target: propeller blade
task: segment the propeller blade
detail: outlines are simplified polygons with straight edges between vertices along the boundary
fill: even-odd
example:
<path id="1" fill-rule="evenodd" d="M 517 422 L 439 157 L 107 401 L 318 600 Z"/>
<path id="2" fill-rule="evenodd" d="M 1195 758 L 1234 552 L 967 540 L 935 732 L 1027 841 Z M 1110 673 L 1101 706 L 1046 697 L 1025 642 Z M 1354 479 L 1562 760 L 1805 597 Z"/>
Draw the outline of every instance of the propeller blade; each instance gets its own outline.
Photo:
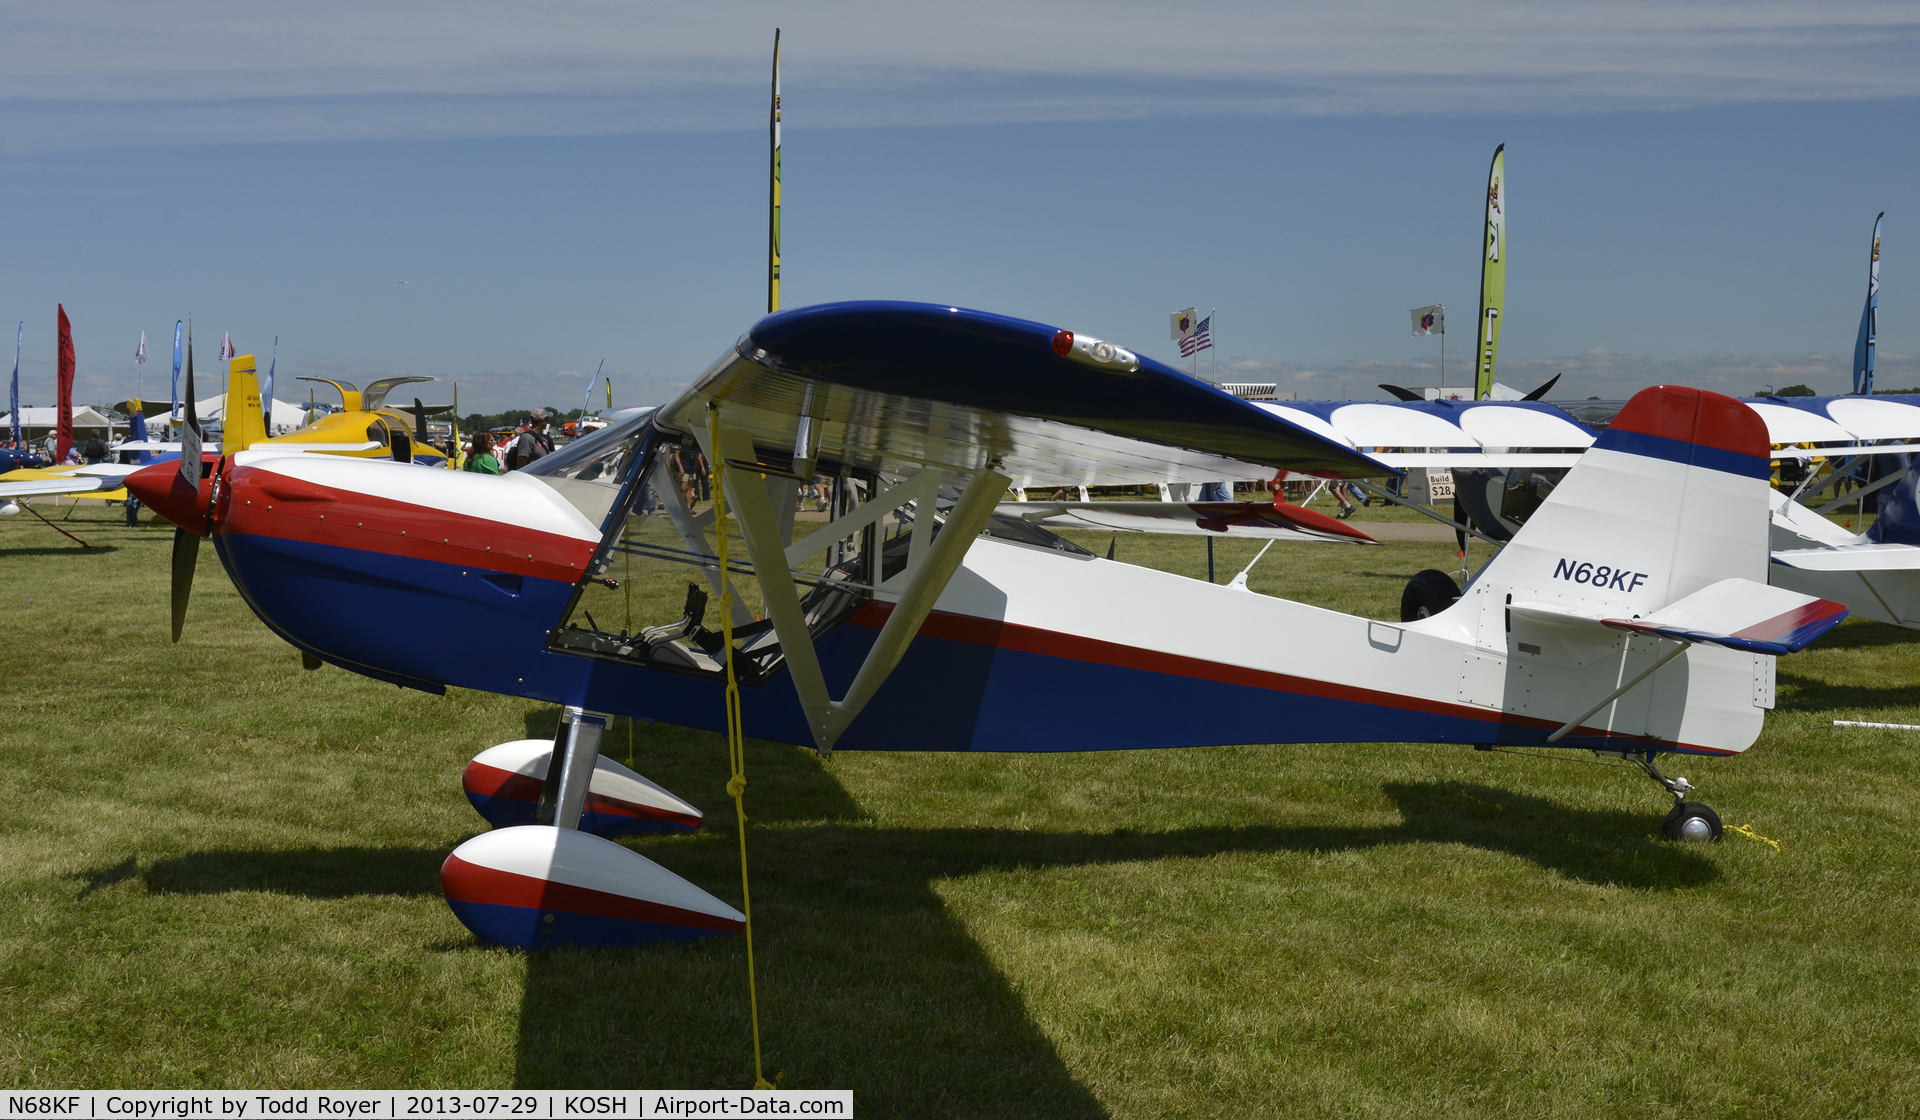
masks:
<path id="1" fill-rule="evenodd" d="M 183 528 L 176 528 L 172 550 L 171 585 L 172 641 L 177 644 L 180 639 L 193 582 L 200 542 L 199 537 Z"/>
<path id="2" fill-rule="evenodd" d="M 1527 401 L 1536 401 L 1542 399 L 1547 392 L 1555 385 L 1563 374 L 1557 374 L 1548 381 L 1526 395 L 1523 399 Z"/>
<path id="3" fill-rule="evenodd" d="M 428 437 L 425 407 L 420 398 L 414 397 L 412 411 L 415 421 L 416 437 L 416 445 L 428 445 Z"/>
<path id="4" fill-rule="evenodd" d="M 1400 400 L 1414 402 L 1423 401 L 1424 397 L 1405 388 L 1390 384 L 1382 383 L 1377 387 L 1388 392 Z"/>

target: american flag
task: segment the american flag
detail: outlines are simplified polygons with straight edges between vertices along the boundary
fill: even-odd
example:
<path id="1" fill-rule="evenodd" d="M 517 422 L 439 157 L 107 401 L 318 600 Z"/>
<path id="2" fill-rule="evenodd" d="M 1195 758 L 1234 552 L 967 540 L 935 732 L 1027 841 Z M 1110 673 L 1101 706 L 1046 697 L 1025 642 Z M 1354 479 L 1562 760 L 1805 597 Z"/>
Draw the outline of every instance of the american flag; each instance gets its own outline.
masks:
<path id="1" fill-rule="evenodd" d="M 1211 314 L 1199 322 L 1192 335 L 1180 340 L 1180 352 L 1183 357 L 1190 357 L 1201 351 L 1212 347 L 1210 331 Z"/>

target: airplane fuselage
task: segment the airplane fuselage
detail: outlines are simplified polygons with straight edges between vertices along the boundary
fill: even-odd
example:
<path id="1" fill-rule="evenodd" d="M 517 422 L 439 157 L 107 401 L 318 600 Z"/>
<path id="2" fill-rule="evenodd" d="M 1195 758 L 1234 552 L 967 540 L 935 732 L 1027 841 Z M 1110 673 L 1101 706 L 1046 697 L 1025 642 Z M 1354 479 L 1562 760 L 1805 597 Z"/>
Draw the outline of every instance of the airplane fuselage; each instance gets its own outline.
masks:
<path id="1" fill-rule="evenodd" d="M 1551 650 L 1524 653 L 1510 634 L 1484 645 L 1457 625 L 1383 623 L 1083 554 L 984 537 L 975 541 L 897 669 L 836 745 L 841 749 L 1051 751 L 1258 743 L 1400 741 L 1534 745 L 1653 656 L 1653 641 L 1622 635 L 1609 654 L 1556 659 Z M 336 457 L 240 453 L 228 462 L 214 541 L 233 582 L 261 619 L 295 646 L 355 672 L 421 689 L 467 688 L 716 730 L 723 725 L 721 682 L 557 647 L 552 640 L 602 545 L 603 531 L 543 480 L 517 473 L 499 478 Z M 1662 676 L 1587 722 L 1558 746 L 1738 753 L 1754 740 L 1763 714 L 1753 695 L 1756 656 L 1702 645 L 1687 652 L 1677 689 Z M 850 681 L 892 607 L 884 590 L 815 643 L 830 686 Z M 780 673 L 742 692 L 747 733 L 768 740 L 808 744 L 809 731 L 793 689 Z M 1471 588 L 1459 611 L 1488 610 Z"/>

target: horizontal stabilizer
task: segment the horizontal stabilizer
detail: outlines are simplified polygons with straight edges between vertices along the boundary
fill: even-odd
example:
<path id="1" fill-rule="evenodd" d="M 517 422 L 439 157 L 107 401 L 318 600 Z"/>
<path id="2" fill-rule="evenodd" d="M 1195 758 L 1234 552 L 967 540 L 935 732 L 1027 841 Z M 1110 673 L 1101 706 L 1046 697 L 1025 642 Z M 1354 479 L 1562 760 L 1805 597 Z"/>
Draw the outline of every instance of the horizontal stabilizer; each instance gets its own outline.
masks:
<path id="1" fill-rule="evenodd" d="M 1037 523 L 1053 529 L 1090 529 L 1193 536 L 1220 535 L 1250 539 L 1317 540 L 1361 544 L 1379 544 L 1367 534 L 1331 517 L 1291 504 L 1264 502 L 1009 502 L 1000 504 L 996 513 Z"/>
<path id="2" fill-rule="evenodd" d="M 1772 553 L 1773 563 L 1804 570 L 1844 572 L 1867 571 L 1895 571 L 1920 569 L 1920 546 L 1895 543 L 1865 543 L 1838 546 L 1830 548 L 1783 550 Z"/>
<path id="3" fill-rule="evenodd" d="M 1785 654 L 1799 651 L 1845 619 L 1848 608 L 1836 602 L 1732 577 L 1713 584 L 1642 618 L 1606 618 L 1601 621 L 1608 627 L 1629 632 L 1651 634 L 1680 641 L 1709 643 L 1760 654 Z"/>

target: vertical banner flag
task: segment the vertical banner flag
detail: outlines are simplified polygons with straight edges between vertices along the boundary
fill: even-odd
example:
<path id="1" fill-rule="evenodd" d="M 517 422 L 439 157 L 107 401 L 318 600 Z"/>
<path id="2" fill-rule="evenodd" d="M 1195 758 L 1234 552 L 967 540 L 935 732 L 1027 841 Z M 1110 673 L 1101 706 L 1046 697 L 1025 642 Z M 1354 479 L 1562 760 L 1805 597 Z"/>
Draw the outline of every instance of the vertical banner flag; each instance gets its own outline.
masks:
<path id="1" fill-rule="evenodd" d="M 16 350 L 16 360 L 11 381 L 9 399 L 11 438 L 12 446 L 18 449 L 22 443 L 22 420 L 20 414 L 19 391 L 19 367 L 24 334 L 24 322 L 22 321 L 17 329 Z"/>
<path id="2" fill-rule="evenodd" d="M 194 395 L 191 327 L 188 323 L 186 330 L 184 412 L 183 427 L 180 437 L 181 448 L 180 471 L 182 477 L 197 491 L 200 484 L 202 444 Z"/>
<path id="3" fill-rule="evenodd" d="M 1877 333 L 1878 275 L 1880 256 L 1882 212 L 1875 220 L 1871 248 L 1868 291 L 1858 335 L 1854 356 L 1853 393 L 1861 395 L 1872 395 Z"/>
<path id="4" fill-rule="evenodd" d="M 75 358 L 70 323 L 62 305 L 57 304 L 58 358 L 56 391 L 57 401 L 55 464 L 63 463 L 73 443 L 72 388 L 75 371 Z"/>
<path id="5" fill-rule="evenodd" d="M 1481 301 L 1476 352 L 1476 374 L 1474 400 L 1487 399 L 1491 394 L 1501 327 L 1500 318 L 1504 300 L 1506 253 L 1505 220 L 1508 200 L 1504 180 L 1504 143 L 1496 148 L 1490 169 L 1485 226 Z"/>
<path id="6" fill-rule="evenodd" d="M 1431 305 L 1424 307 L 1412 309 L 1410 313 L 1412 322 L 1412 337 L 1424 337 L 1435 334 L 1444 334 L 1444 305 Z"/>
<path id="7" fill-rule="evenodd" d="M 229 361 L 235 356 L 237 352 L 230 340 L 230 332 L 223 335 L 223 341 L 219 356 L 222 361 Z"/>
<path id="8" fill-rule="evenodd" d="M 137 371 L 137 386 L 136 395 L 142 398 L 144 393 L 143 376 L 143 367 L 148 357 L 148 349 L 144 330 L 142 329 L 136 351 L 135 356 Z"/>
<path id="9" fill-rule="evenodd" d="M 182 418 L 181 411 L 180 378 L 182 367 L 182 339 L 183 321 L 177 321 L 173 352 L 171 403 L 169 418 L 171 426 L 179 424 Z"/>
<path id="10" fill-rule="evenodd" d="M 781 238 L 781 125 L 782 115 L 779 74 L 780 30 L 776 28 L 772 68 L 770 118 L 770 161 L 768 313 L 778 312 L 780 306 Z"/>
<path id="11" fill-rule="evenodd" d="M 1211 332 L 1212 313 L 1199 321 L 1188 336 L 1180 340 L 1180 351 L 1182 356 L 1189 357 L 1212 347 Z"/>
<path id="12" fill-rule="evenodd" d="M 261 399 L 265 429 L 269 438 L 274 435 L 272 418 L 273 402 L 272 393 L 275 372 L 277 368 L 277 355 L 278 339 L 275 335 L 270 365 L 261 388 Z"/>
<path id="13" fill-rule="evenodd" d="M 600 373 L 604 368 L 604 359 L 602 359 L 597 368 L 596 373 L 590 381 L 586 391 L 583 395 L 583 402 L 579 414 L 579 419 L 584 420 L 587 416 L 591 398 L 600 378 Z"/>

